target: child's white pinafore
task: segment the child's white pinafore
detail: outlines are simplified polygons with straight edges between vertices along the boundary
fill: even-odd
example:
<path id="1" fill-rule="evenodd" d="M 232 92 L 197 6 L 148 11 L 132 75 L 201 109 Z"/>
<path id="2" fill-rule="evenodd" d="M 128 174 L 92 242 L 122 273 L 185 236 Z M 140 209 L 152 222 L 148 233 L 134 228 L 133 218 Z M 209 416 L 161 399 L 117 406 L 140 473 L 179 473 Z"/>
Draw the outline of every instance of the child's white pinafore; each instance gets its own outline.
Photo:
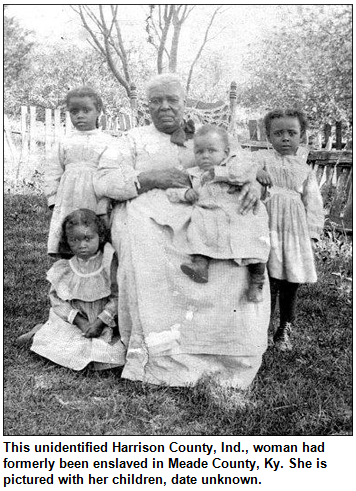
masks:
<path id="1" fill-rule="evenodd" d="M 261 150 L 253 154 L 261 167 L 269 173 L 273 181 L 273 186 L 268 189 L 268 195 L 265 202 L 269 218 L 269 222 L 271 245 L 271 250 L 268 262 L 269 275 L 274 278 L 294 283 L 312 283 L 317 281 L 317 277 L 311 239 L 318 239 L 323 229 L 324 221 L 323 203 L 314 171 L 306 162 L 306 155 L 299 151 L 295 156 L 282 156 L 274 150 Z"/>
<path id="2" fill-rule="evenodd" d="M 108 203 L 107 199 L 98 200 L 93 187 L 93 177 L 102 159 L 113 158 L 109 156 L 114 140 L 110 135 L 103 133 L 98 129 L 88 131 L 80 131 L 74 130 L 72 134 L 59 143 L 56 155 L 49 162 L 45 174 L 45 180 L 44 191 L 47 197 L 49 206 L 54 205 L 48 240 L 48 253 L 55 256 L 64 251 L 59 251 L 59 244 L 61 237 L 63 220 L 71 212 L 80 208 L 87 208 L 98 214 L 106 213 Z"/>
<path id="3" fill-rule="evenodd" d="M 51 285 L 50 294 L 51 308 L 48 320 L 35 335 L 31 350 L 44 357 L 60 365 L 79 371 L 93 361 L 98 369 L 125 365 L 125 350 L 119 338 L 113 336 L 113 329 L 116 325 L 115 318 L 117 314 L 117 288 L 115 280 L 116 268 L 112 268 L 114 249 L 110 244 L 105 244 L 104 253 L 99 252 L 86 262 L 79 259 L 75 256 L 69 260 L 61 259 L 54 264 L 47 274 L 47 278 Z M 93 322 L 99 317 L 106 325 L 99 338 L 85 338 L 79 328 L 72 323 L 78 312 Z"/>

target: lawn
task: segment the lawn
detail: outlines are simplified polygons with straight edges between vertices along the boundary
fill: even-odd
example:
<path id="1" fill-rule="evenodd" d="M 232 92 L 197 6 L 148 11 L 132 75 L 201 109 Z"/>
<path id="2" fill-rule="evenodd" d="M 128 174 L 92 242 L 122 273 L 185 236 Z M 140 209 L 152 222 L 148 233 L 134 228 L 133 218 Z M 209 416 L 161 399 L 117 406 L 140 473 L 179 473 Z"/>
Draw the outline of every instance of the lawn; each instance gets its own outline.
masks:
<path id="1" fill-rule="evenodd" d="M 262 367 L 251 389 L 246 393 L 221 388 L 209 379 L 203 380 L 195 387 L 182 388 L 154 387 L 121 379 L 118 372 L 93 373 L 87 370 L 79 373 L 58 366 L 15 344 L 16 337 L 47 318 L 49 306 L 47 297 L 48 285 L 44 276 L 53 261 L 46 256 L 46 243 L 49 221 L 45 200 L 38 191 L 28 190 L 32 182 L 25 184 L 20 194 L 6 193 L 4 201 L 4 435 L 346 435 L 352 432 L 351 408 L 352 396 L 351 360 L 352 356 L 351 257 L 351 243 L 344 237 L 330 233 L 324 236 L 317 251 L 318 283 L 314 285 L 304 285 L 300 290 L 297 328 L 294 334 L 295 349 L 291 353 L 281 354 L 270 348 L 265 354 Z"/>

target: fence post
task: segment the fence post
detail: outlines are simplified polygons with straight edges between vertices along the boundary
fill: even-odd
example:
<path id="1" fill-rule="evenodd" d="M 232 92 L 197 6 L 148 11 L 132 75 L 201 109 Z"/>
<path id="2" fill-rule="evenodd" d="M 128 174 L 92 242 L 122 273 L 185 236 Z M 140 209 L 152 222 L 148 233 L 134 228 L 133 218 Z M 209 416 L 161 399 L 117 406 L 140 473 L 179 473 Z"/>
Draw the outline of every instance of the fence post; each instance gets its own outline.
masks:
<path id="1" fill-rule="evenodd" d="M 249 120 L 248 125 L 249 126 L 250 140 L 257 141 L 258 141 L 258 128 L 257 121 L 255 120 Z"/>
<path id="2" fill-rule="evenodd" d="M 57 142 L 60 138 L 61 134 L 60 133 L 60 109 L 55 109 L 54 112 L 54 142 Z"/>
<path id="3" fill-rule="evenodd" d="M 27 120 L 27 106 L 21 106 L 21 134 L 22 146 L 24 146 L 24 143 L 26 139 Z"/>
<path id="4" fill-rule="evenodd" d="M 65 116 L 65 135 L 69 135 L 70 134 L 72 129 L 72 125 L 70 117 L 70 115 L 69 111 L 66 111 Z"/>
<path id="5" fill-rule="evenodd" d="M 327 122 L 324 126 L 324 134 L 325 148 L 327 151 L 328 144 L 330 147 L 330 143 L 329 142 L 331 138 L 331 125 L 328 123 Z"/>
<path id="6" fill-rule="evenodd" d="M 30 106 L 30 117 L 29 134 L 30 146 L 30 150 L 31 154 L 34 150 L 36 145 L 36 107 L 34 106 Z"/>
<path id="7" fill-rule="evenodd" d="M 337 121 L 336 124 L 336 148 L 337 150 L 341 150 L 342 148 L 342 125 L 341 121 Z"/>
<path id="8" fill-rule="evenodd" d="M 52 140 L 52 109 L 46 108 L 45 113 L 45 149 L 46 161 L 47 159 L 51 148 Z"/>
<path id="9" fill-rule="evenodd" d="M 235 135 L 236 131 L 236 117 L 237 95 L 237 83 L 233 81 L 230 86 L 230 91 L 229 95 L 230 101 L 230 117 L 229 132 L 233 135 Z"/>
<path id="10" fill-rule="evenodd" d="M 135 84 L 132 83 L 130 86 L 130 99 L 131 113 L 132 125 L 130 126 L 135 127 L 137 124 L 137 98 L 138 98 Z"/>

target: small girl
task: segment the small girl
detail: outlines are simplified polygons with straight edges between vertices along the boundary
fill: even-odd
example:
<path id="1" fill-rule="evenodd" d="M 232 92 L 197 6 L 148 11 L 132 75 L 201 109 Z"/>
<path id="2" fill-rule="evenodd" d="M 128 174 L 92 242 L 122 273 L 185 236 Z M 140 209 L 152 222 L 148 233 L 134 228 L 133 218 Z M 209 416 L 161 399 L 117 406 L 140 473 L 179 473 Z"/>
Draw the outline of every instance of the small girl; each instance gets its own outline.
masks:
<path id="1" fill-rule="evenodd" d="M 124 365 L 125 359 L 125 350 L 118 337 L 114 337 L 113 331 L 117 328 L 116 321 L 118 302 L 117 284 L 116 280 L 117 262 L 113 247 L 106 240 L 108 232 L 105 224 L 92 210 L 80 209 L 69 214 L 63 222 L 61 244 L 64 252 L 71 252 L 74 256 L 69 260 L 60 258 L 47 273 L 47 278 L 51 285 L 49 295 L 51 306 L 48 321 L 42 326 L 36 326 L 32 331 L 18 338 L 18 344 L 24 344 L 34 335 L 31 350 L 44 357 L 60 365 L 79 371 L 91 363 L 97 369 L 111 368 Z"/>
<path id="2" fill-rule="evenodd" d="M 59 247 L 62 223 L 65 217 L 71 212 L 80 208 L 86 208 L 92 210 L 108 222 L 108 208 L 109 200 L 105 198 L 98 201 L 93 186 L 93 176 L 100 162 L 109 158 L 110 149 L 114 140 L 110 135 L 101 132 L 98 128 L 98 119 L 103 106 L 100 96 L 89 87 L 81 87 L 76 89 L 69 91 L 66 97 L 66 105 L 75 130 L 59 144 L 57 155 L 49 164 L 46 170 L 44 191 L 48 201 L 48 205 L 53 212 L 50 227 L 48 242 L 48 254 L 54 257 L 66 257 Z"/>
<path id="3" fill-rule="evenodd" d="M 181 264 L 182 271 L 194 281 L 201 283 L 208 283 L 209 259 L 233 259 L 238 265 L 247 265 L 250 275 L 250 283 L 246 298 L 252 302 L 261 302 L 263 298 L 262 291 L 265 278 L 265 264 L 268 258 L 269 246 L 268 216 L 262 205 L 255 215 L 252 211 L 245 216 L 237 213 L 239 186 L 256 179 L 256 166 L 252 163 L 248 152 L 242 152 L 238 155 L 230 155 L 228 133 L 222 128 L 210 125 L 203 125 L 196 133 L 194 139 L 194 149 L 196 166 L 188 170 L 193 188 L 185 189 L 171 189 L 167 191 L 170 200 L 187 202 L 193 205 L 189 219 L 180 230 L 175 230 L 174 242 L 179 249 L 191 255 L 191 261 Z"/>
<path id="4" fill-rule="evenodd" d="M 280 315 L 280 324 L 274 336 L 275 347 L 283 351 L 290 351 L 292 347 L 290 336 L 292 326 L 295 318 L 297 291 L 300 283 L 314 283 L 317 279 L 313 256 L 314 242 L 318 240 L 323 227 L 324 219 L 323 204 L 315 174 L 307 163 L 307 153 L 300 143 L 307 128 L 307 120 L 301 111 L 289 109 L 269 112 L 264 119 L 268 139 L 273 146 L 273 150 L 262 150 L 253 154 L 260 168 L 257 174 L 258 182 L 269 187 L 266 203 L 269 219 L 271 250 L 267 266 L 270 278 L 271 290 L 271 319 L 275 308 L 277 296 L 279 293 Z"/>

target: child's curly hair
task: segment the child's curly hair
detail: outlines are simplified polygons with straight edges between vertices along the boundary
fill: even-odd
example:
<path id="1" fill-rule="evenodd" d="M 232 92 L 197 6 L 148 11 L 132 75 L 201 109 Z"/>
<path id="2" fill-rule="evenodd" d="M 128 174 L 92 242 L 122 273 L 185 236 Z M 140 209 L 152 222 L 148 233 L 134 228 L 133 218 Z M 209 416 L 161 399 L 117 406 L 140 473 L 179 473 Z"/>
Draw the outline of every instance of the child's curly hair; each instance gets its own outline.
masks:
<path id="1" fill-rule="evenodd" d="M 88 97 L 92 99 L 96 108 L 99 113 L 103 110 L 103 102 L 101 98 L 98 93 L 95 92 L 91 87 L 85 86 L 80 86 L 82 87 L 75 88 L 69 91 L 66 96 L 65 101 L 67 107 L 68 107 L 70 99 L 74 97 L 80 97 L 78 98 Z"/>
<path id="2" fill-rule="evenodd" d="M 278 109 L 268 112 L 264 118 L 264 124 L 266 129 L 266 133 L 268 137 L 270 136 L 271 120 L 286 117 L 290 117 L 297 118 L 299 121 L 301 129 L 301 136 L 304 135 L 308 127 L 308 122 L 305 114 L 303 111 L 296 109 Z"/>
<path id="3" fill-rule="evenodd" d="M 99 235 L 99 250 L 102 251 L 106 242 L 109 240 L 109 231 L 102 219 L 91 210 L 82 208 L 74 211 L 65 217 L 62 226 L 62 231 L 59 246 L 59 250 L 66 255 L 70 255 L 72 253 L 68 244 L 67 237 L 68 232 L 72 230 L 76 226 L 83 225 L 92 228 Z"/>

